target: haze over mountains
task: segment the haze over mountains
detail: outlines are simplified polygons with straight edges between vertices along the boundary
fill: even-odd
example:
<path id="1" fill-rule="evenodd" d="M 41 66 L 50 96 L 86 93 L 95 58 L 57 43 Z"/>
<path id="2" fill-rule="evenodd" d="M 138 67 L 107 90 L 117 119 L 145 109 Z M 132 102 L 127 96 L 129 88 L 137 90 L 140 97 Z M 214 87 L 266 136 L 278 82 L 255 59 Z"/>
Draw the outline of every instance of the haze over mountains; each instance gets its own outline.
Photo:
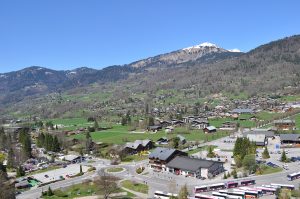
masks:
<path id="1" fill-rule="evenodd" d="M 173 88 L 178 89 L 184 89 L 195 87 L 204 95 L 221 92 L 244 92 L 254 95 L 258 93 L 271 93 L 280 91 L 287 87 L 291 87 L 298 88 L 300 80 L 300 36 L 297 35 L 269 43 L 258 47 L 247 53 L 243 53 L 236 50 L 227 50 L 210 43 L 205 43 L 160 55 L 137 61 L 130 64 L 119 66 L 110 66 L 101 70 L 97 70 L 85 67 L 67 71 L 58 71 L 36 66 L 31 67 L 18 71 L 0 74 L 0 105 L 8 106 L 9 104 L 22 101 L 27 96 L 32 96 L 48 94 L 54 92 L 61 92 L 80 87 L 87 87 L 91 84 L 96 83 L 100 85 L 104 85 L 108 83 L 119 83 L 120 87 L 130 85 L 133 92 L 149 91 L 159 89 Z"/>

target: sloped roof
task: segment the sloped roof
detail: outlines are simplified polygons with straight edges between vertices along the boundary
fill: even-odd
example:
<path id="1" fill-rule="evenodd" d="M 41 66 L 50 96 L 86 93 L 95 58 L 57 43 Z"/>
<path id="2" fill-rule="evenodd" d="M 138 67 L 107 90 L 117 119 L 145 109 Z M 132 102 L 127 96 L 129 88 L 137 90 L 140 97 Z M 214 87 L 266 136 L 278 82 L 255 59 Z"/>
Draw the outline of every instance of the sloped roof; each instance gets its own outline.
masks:
<path id="1" fill-rule="evenodd" d="M 161 160 L 166 160 L 176 151 L 177 151 L 176 149 L 166 148 L 161 147 L 157 147 L 149 156 L 149 158 L 155 158 Z"/>
<path id="2" fill-rule="evenodd" d="M 253 109 L 245 108 L 236 108 L 238 109 L 234 109 L 230 112 L 233 113 L 253 113 L 254 112 Z"/>
<path id="3" fill-rule="evenodd" d="M 280 134 L 280 140 L 283 141 L 285 140 L 290 141 L 300 141 L 300 134 Z"/>
<path id="4" fill-rule="evenodd" d="M 205 128 L 210 131 L 215 130 L 216 130 L 216 127 L 212 126 L 209 126 Z"/>
<path id="5" fill-rule="evenodd" d="M 267 137 L 274 137 L 275 135 L 275 133 L 273 131 L 258 129 L 255 130 L 246 132 L 243 134 L 245 138 L 246 137 L 248 136 L 246 135 L 252 134 L 256 135 L 259 134 L 263 134 Z"/>
<path id="6" fill-rule="evenodd" d="M 209 168 L 216 163 L 223 164 L 220 162 L 218 162 L 210 160 L 193 158 L 185 156 L 177 156 L 169 162 L 166 166 L 171 168 L 175 168 L 188 171 L 196 171 L 200 169 L 198 168 Z"/>
<path id="7" fill-rule="evenodd" d="M 248 134 L 247 137 L 250 141 L 258 143 L 264 143 L 266 138 L 267 137 L 263 134 Z"/>
<path id="8" fill-rule="evenodd" d="M 148 143 L 152 141 L 148 139 L 145 140 L 137 140 L 134 142 L 129 142 L 125 144 L 125 148 L 126 147 L 134 149 L 137 149 L 139 145 L 142 145 L 143 147 L 147 146 Z"/>

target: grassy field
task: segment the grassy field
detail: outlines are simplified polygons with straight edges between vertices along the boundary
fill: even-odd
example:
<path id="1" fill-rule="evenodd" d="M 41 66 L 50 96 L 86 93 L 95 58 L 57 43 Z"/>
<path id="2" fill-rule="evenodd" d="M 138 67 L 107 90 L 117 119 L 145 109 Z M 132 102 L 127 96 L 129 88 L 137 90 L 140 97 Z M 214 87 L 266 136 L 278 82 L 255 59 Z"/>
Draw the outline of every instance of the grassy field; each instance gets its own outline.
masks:
<path id="1" fill-rule="evenodd" d="M 284 96 L 280 98 L 282 101 L 287 102 L 291 102 L 300 101 L 300 95 L 291 95 L 287 96 Z"/>
<path id="2" fill-rule="evenodd" d="M 214 126 L 218 128 L 220 128 L 224 122 L 229 121 L 237 122 L 240 123 L 240 126 L 246 128 L 250 128 L 255 127 L 256 123 L 254 121 L 246 120 L 235 120 L 232 118 L 228 117 L 226 118 L 219 118 L 209 119 L 209 121 L 210 125 Z M 244 115 L 242 115 L 241 118 L 243 118 L 247 119 L 251 116 L 246 114 Z"/>
<path id="3" fill-rule="evenodd" d="M 123 187 L 133 191 L 142 193 L 147 194 L 148 194 L 149 187 L 147 185 L 139 183 L 136 183 L 129 180 L 126 180 L 122 182 L 122 185 Z"/>
<path id="4" fill-rule="evenodd" d="M 188 155 L 190 155 L 194 154 L 198 152 L 207 150 L 210 146 L 214 149 L 215 148 L 217 148 L 217 146 L 213 145 L 206 145 L 208 146 L 204 146 L 196 149 L 190 150 L 186 153 L 188 153 Z"/>
<path id="5" fill-rule="evenodd" d="M 188 131 L 183 128 L 178 128 L 175 133 L 169 134 L 165 133 L 164 131 L 160 131 L 156 133 L 151 133 L 147 132 L 143 133 L 131 133 L 127 131 L 127 127 L 125 126 L 117 125 L 112 128 L 112 129 L 101 131 L 99 131 L 91 133 L 91 136 L 94 141 L 99 141 L 104 143 L 123 144 L 130 141 L 149 139 L 155 141 L 162 137 L 166 137 L 170 138 L 174 137 L 178 134 L 180 134 L 184 136 L 188 141 L 209 141 L 224 137 L 228 135 L 228 133 L 219 131 L 219 132 L 211 134 L 204 134 L 203 131 L 199 130 L 192 130 Z M 77 134 L 79 135 L 75 135 L 72 137 L 79 139 L 85 139 L 85 134 Z"/>
<path id="6" fill-rule="evenodd" d="M 43 196 L 44 199 L 61 199 L 65 198 L 66 199 L 70 199 L 87 196 L 98 195 L 102 195 L 103 192 L 94 184 L 86 183 L 81 183 L 83 184 L 74 185 L 62 191 L 63 190 L 54 190 L 54 195 L 52 196 Z M 120 188 L 113 193 L 117 193 L 126 192 Z M 132 194 L 127 192 L 127 197 L 125 198 L 130 198 L 135 195 Z"/>
<path id="7" fill-rule="evenodd" d="M 260 168 L 262 169 L 260 175 L 264 175 L 278 172 L 281 172 L 283 169 L 279 167 L 277 168 L 275 168 L 268 166 L 265 165 Z"/>

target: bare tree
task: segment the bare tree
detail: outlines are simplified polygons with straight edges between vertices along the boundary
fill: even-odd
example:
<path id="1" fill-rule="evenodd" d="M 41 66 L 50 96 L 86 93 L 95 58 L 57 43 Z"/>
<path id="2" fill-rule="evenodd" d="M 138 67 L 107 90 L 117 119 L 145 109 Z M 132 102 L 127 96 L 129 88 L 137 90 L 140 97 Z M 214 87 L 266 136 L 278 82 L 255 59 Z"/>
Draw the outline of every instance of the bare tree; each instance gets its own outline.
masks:
<path id="1" fill-rule="evenodd" d="M 95 184 L 99 187 L 102 192 L 103 190 L 103 197 L 104 199 L 108 199 L 110 195 L 118 189 L 117 181 L 120 180 L 116 177 L 108 174 L 102 170 L 103 171 L 99 171 L 99 178 L 95 180 Z"/>

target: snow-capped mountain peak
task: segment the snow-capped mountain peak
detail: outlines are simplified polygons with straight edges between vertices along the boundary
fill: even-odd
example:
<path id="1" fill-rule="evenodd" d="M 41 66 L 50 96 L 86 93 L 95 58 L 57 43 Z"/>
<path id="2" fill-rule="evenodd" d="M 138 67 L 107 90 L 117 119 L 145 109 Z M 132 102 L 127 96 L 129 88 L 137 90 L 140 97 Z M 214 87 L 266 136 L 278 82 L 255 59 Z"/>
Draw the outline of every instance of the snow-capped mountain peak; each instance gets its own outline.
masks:
<path id="1" fill-rule="evenodd" d="M 205 43 L 202 43 L 198 45 L 193 46 L 185 48 L 182 49 L 185 50 L 198 49 L 207 47 L 214 48 L 220 48 L 215 44 L 207 42 L 203 42 Z"/>

